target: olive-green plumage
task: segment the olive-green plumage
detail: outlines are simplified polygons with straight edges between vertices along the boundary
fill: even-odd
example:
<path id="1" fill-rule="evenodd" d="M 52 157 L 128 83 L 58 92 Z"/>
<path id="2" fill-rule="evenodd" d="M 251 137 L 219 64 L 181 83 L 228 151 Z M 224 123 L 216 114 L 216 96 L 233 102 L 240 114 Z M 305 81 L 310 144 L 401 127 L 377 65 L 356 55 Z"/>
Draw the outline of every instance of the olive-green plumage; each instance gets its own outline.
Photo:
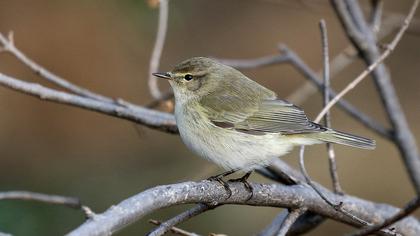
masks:
<path id="1" fill-rule="evenodd" d="M 277 98 L 275 93 L 250 79 L 235 69 L 208 58 L 196 57 L 185 61 L 177 65 L 171 72 L 154 74 L 158 76 L 168 79 L 174 91 L 176 104 L 175 113 L 181 136 L 186 145 L 198 154 L 218 164 L 227 169 L 242 169 L 249 170 L 270 164 L 274 157 L 283 155 L 297 145 L 307 145 L 326 142 L 336 143 L 361 148 L 372 149 L 376 146 L 373 140 L 352 135 L 326 128 L 309 120 L 303 110 L 286 101 Z"/>

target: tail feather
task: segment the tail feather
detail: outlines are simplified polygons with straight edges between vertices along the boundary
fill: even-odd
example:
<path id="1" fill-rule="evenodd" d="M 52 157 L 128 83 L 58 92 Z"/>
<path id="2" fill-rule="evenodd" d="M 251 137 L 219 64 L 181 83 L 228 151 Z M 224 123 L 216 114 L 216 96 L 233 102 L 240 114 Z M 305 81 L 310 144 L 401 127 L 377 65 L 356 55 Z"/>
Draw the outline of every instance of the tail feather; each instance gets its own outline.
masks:
<path id="1" fill-rule="evenodd" d="M 327 130 L 327 131 L 320 133 L 318 139 L 325 142 L 335 143 L 349 146 L 364 149 L 375 149 L 376 145 L 376 143 L 374 140 L 354 135 L 334 130 Z"/>

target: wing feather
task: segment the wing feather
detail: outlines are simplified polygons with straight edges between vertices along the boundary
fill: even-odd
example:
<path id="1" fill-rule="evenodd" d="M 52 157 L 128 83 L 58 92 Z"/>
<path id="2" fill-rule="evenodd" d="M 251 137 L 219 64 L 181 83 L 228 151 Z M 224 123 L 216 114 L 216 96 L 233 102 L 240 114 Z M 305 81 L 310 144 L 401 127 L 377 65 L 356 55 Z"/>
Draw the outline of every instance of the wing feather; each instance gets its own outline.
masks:
<path id="1" fill-rule="evenodd" d="M 219 123 L 219 124 L 223 123 L 224 128 L 233 129 L 246 133 L 257 134 L 259 135 L 269 133 L 292 134 L 297 134 L 318 132 L 327 130 L 323 127 L 310 121 L 302 109 L 284 100 L 273 100 L 264 100 L 259 103 L 251 107 L 245 107 L 237 111 L 231 110 L 220 113 L 217 117 L 213 117 L 210 115 L 210 120 L 215 124 Z M 207 113 L 212 114 L 212 112 Z"/>

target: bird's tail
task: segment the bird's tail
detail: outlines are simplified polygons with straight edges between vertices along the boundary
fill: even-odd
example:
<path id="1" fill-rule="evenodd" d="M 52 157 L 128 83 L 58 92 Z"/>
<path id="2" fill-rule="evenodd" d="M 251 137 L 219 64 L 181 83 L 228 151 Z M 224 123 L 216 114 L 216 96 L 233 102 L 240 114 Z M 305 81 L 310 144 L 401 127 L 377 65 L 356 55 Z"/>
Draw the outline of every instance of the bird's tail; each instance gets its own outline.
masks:
<path id="1" fill-rule="evenodd" d="M 320 141 L 326 142 L 335 143 L 349 146 L 364 149 L 375 149 L 376 145 L 376 143 L 374 140 L 354 135 L 334 130 L 331 129 L 317 134 L 317 139 L 322 140 Z"/>

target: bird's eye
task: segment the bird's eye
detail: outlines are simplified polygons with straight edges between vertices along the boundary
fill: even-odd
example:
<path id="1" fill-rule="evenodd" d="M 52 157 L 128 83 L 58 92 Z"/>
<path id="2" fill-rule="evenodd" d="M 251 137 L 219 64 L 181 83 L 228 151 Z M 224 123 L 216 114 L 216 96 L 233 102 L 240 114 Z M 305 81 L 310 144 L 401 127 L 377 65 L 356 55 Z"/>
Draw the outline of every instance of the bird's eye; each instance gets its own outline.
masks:
<path id="1" fill-rule="evenodd" d="M 188 81 L 192 80 L 193 78 L 194 77 L 190 74 L 186 74 L 184 77 L 185 80 Z"/>

